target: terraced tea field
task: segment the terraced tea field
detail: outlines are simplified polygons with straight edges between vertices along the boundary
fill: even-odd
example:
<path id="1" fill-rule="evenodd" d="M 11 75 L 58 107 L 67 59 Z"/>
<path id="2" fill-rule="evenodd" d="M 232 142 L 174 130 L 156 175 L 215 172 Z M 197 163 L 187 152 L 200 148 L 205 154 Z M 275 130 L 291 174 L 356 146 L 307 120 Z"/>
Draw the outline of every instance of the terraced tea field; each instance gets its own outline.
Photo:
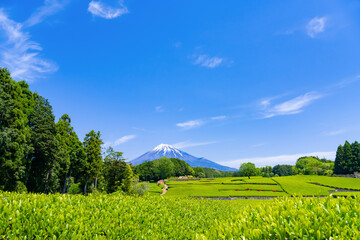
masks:
<path id="1" fill-rule="evenodd" d="M 352 196 L 359 195 L 360 187 L 360 179 L 319 176 L 314 176 L 296 175 L 298 176 L 276 177 L 272 178 L 254 177 L 249 179 L 245 177 L 241 178 L 227 178 L 205 179 L 194 181 L 166 181 L 169 188 L 166 196 L 173 197 L 195 197 L 218 198 L 234 198 L 238 197 L 251 198 L 257 198 L 262 197 L 266 198 L 288 196 L 328 196 L 332 194 L 335 196 Z"/>

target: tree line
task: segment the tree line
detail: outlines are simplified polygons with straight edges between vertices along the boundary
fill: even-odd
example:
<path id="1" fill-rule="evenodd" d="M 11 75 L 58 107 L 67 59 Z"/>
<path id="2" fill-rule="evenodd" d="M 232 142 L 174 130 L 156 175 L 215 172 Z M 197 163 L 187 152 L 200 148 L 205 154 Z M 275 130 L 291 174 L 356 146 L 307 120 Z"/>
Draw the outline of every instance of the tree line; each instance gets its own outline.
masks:
<path id="1" fill-rule="evenodd" d="M 101 132 L 92 130 L 87 133 L 82 142 L 79 138 L 71 124 L 71 118 L 65 113 L 56 123 L 52 107 L 49 101 L 37 93 L 30 90 L 28 84 L 24 81 L 17 82 L 12 79 L 8 70 L 0 67 L 0 190 L 8 191 L 53 193 L 57 192 L 66 193 L 85 193 L 97 191 L 105 191 L 109 192 L 120 191 L 130 192 L 145 186 L 139 186 L 138 181 L 130 165 L 126 164 L 121 152 L 116 152 L 110 147 L 103 158 L 102 146 Z"/>

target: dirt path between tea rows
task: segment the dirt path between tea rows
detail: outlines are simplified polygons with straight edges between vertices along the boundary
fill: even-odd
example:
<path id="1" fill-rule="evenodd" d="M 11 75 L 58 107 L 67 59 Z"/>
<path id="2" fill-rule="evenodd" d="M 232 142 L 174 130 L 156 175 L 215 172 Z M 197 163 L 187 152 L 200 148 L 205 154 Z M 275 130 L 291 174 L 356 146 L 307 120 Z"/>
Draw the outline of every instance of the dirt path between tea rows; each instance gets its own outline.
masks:
<path id="1" fill-rule="evenodd" d="M 167 192 L 168 188 L 168 184 L 167 186 L 164 182 L 164 188 L 162 190 L 164 191 L 160 194 L 163 195 Z"/>

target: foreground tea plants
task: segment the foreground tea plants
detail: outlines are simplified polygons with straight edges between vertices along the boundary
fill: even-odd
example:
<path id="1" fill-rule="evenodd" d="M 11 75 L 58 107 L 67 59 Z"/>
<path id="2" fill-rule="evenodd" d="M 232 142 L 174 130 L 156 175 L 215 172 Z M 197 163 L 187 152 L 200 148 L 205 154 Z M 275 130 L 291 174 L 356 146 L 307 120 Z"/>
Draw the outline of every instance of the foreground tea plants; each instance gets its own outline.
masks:
<path id="1" fill-rule="evenodd" d="M 359 239 L 360 217 L 360 199 L 352 199 L 282 198 L 266 201 L 242 200 L 225 201 L 165 198 L 157 196 L 134 197 L 117 194 L 107 195 L 78 196 L 30 194 L 0 193 L 0 239 L 32 238 L 47 239 L 51 238 L 70 239 L 213 239 L 293 239 L 297 238 L 306 239 L 326 239 L 330 238 L 351 239 Z"/>

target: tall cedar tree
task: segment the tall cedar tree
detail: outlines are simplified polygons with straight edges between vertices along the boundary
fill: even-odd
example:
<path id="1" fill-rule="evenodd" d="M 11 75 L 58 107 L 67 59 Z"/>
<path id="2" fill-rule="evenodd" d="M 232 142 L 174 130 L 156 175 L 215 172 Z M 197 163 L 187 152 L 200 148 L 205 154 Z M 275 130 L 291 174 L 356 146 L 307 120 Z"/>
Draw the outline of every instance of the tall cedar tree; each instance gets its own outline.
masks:
<path id="1" fill-rule="evenodd" d="M 342 145 L 339 145 L 337 149 L 334 168 L 334 173 L 337 174 L 345 174 L 345 172 L 344 165 L 345 167 L 344 158 L 344 150 Z"/>
<path id="2" fill-rule="evenodd" d="M 84 164 L 83 171 L 85 183 L 84 186 L 84 192 L 86 195 L 87 191 L 88 181 L 93 181 L 93 189 L 98 187 L 97 186 L 97 182 L 102 172 L 103 163 L 102 159 L 101 150 L 101 146 L 103 143 L 100 137 L 101 137 L 100 132 L 96 132 L 92 130 L 85 136 L 84 141 L 84 149 L 86 156 L 86 163 Z"/>
<path id="3" fill-rule="evenodd" d="M 351 146 L 353 154 L 354 162 L 353 161 L 354 171 L 355 171 L 359 172 L 360 170 L 360 145 L 356 140 Z"/>
<path id="4" fill-rule="evenodd" d="M 27 114 L 29 113 L 32 100 L 32 97 L 28 95 L 29 91 L 28 86 L 25 82 L 16 82 L 12 79 L 8 70 L 0 67 L 0 190 L 6 190 L 10 191 L 24 189 L 27 181 L 27 168 L 30 154 L 32 150 L 30 142 L 30 129 L 28 125 L 28 118 Z"/>
<path id="5" fill-rule="evenodd" d="M 349 174 L 353 173 L 356 169 L 355 158 L 354 158 L 352 149 L 350 143 L 347 141 L 346 141 L 343 148 L 344 150 L 344 162 L 345 164 L 344 169 L 344 173 Z"/>
<path id="6" fill-rule="evenodd" d="M 47 99 L 40 96 L 36 93 L 34 93 L 34 99 L 35 101 L 34 110 L 30 118 L 31 136 L 32 144 L 34 148 L 31 165 L 28 187 L 29 190 L 35 192 L 43 192 L 47 193 L 59 191 L 60 189 L 60 181 L 59 177 L 60 167 L 60 163 L 58 154 L 60 151 L 58 142 L 56 138 L 56 133 L 55 118 L 52 111 L 52 107 Z"/>
<path id="7" fill-rule="evenodd" d="M 56 124 L 57 132 L 56 137 L 59 143 L 60 147 L 59 153 L 60 161 L 60 174 L 59 178 L 63 181 L 62 186 L 62 193 L 68 192 L 70 185 L 70 180 L 72 176 L 78 177 L 81 169 L 84 164 L 85 159 L 85 155 L 82 144 L 79 139 L 72 126 L 70 117 L 65 113 L 59 120 Z"/>

